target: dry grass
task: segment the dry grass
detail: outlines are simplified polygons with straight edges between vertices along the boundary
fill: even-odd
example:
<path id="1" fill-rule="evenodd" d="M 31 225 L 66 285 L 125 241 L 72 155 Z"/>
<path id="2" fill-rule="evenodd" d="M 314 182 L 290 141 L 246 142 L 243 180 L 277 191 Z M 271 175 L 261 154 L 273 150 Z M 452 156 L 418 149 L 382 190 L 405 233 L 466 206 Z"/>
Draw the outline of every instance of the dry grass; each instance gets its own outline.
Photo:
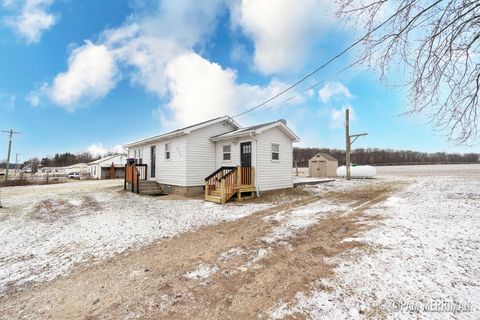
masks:
<path id="1" fill-rule="evenodd" d="M 77 205 L 63 199 L 48 199 L 40 201 L 35 205 L 33 209 L 28 216 L 33 219 L 43 220 L 46 221 L 50 221 L 70 216 L 76 214 L 87 214 L 98 211 L 102 208 L 101 204 L 92 196 L 87 195 L 82 198 L 81 204 Z"/>
<path id="2" fill-rule="evenodd" d="M 316 193 L 307 190 L 302 187 L 297 187 L 293 188 L 262 192 L 260 197 L 249 200 L 249 202 L 264 203 L 276 203 L 287 202 L 301 198 L 312 196 Z"/>

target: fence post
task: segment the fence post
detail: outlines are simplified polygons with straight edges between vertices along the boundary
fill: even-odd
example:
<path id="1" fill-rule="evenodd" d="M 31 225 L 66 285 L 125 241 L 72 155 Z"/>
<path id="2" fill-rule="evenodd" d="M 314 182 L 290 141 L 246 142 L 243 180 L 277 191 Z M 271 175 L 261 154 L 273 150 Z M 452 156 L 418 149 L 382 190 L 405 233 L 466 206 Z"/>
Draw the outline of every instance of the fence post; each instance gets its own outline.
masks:
<path id="1" fill-rule="evenodd" d="M 220 184 L 221 192 L 221 203 L 224 204 L 225 202 L 225 179 L 221 179 L 221 186 Z"/>

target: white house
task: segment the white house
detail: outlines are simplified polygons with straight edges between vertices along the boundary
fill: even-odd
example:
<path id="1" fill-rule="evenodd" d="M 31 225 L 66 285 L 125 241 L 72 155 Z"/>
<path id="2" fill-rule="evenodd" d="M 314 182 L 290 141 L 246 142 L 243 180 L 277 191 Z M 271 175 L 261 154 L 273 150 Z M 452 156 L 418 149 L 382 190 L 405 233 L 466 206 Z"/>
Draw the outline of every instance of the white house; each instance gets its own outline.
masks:
<path id="1" fill-rule="evenodd" d="M 78 163 L 67 167 L 65 167 L 65 170 L 68 174 L 68 172 L 72 172 L 87 173 L 88 171 L 88 164 L 86 163 Z"/>
<path id="2" fill-rule="evenodd" d="M 159 135 L 130 143 L 124 146 L 128 151 L 128 157 L 136 159 L 136 164 L 142 164 L 147 171 L 145 178 L 157 182 L 161 190 L 166 193 L 177 193 L 190 195 L 203 193 L 206 185 L 206 178 L 222 168 L 231 168 L 237 166 L 252 168 L 252 183 L 257 193 L 269 190 L 293 187 L 292 165 L 293 159 L 293 150 L 292 143 L 300 140 L 298 136 L 288 128 L 285 119 L 243 128 L 238 123 L 228 116 L 224 116 Z M 218 180 L 224 179 L 219 173 Z"/>
<path id="3" fill-rule="evenodd" d="M 108 156 L 88 163 L 88 171 L 93 179 L 124 178 L 124 170 L 127 158 L 126 155 L 120 155 L 116 155 Z"/>

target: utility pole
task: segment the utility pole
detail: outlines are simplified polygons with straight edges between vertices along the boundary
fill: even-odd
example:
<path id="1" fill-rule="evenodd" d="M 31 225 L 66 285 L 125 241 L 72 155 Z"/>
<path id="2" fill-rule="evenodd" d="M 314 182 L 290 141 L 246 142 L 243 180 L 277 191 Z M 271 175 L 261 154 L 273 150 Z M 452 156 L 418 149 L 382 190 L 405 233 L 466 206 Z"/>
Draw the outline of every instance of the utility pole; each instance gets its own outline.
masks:
<path id="1" fill-rule="evenodd" d="M 15 176 L 17 175 L 18 165 L 18 158 L 19 154 L 17 152 L 15 159 L 15 170 L 14 174 Z"/>
<path id="2" fill-rule="evenodd" d="M 345 126 L 346 136 L 346 163 L 345 161 L 346 169 L 346 176 L 347 180 L 350 180 L 350 149 L 351 145 L 350 142 L 349 123 L 349 110 L 347 107 L 345 111 L 346 113 L 346 122 Z"/>
<path id="3" fill-rule="evenodd" d="M 351 145 L 361 136 L 365 136 L 369 133 L 365 133 L 350 135 L 349 124 L 349 110 L 348 108 L 344 111 L 346 111 L 346 122 L 345 126 L 346 130 L 346 179 L 349 180 L 351 179 L 351 166 L 350 161 Z M 353 141 L 350 139 L 354 138 Z"/>
<path id="4" fill-rule="evenodd" d="M 21 134 L 21 132 L 16 132 L 11 129 L 8 131 L 3 130 L 0 132 L 5 133 L 7 133 L 9 136 L 9 141 L 8 148 L 7 159 L 6 168 L 5 181 L 8 181 L 9 165 L 10 162 L 11 148 L 13 136 L 13 134 Z"/>

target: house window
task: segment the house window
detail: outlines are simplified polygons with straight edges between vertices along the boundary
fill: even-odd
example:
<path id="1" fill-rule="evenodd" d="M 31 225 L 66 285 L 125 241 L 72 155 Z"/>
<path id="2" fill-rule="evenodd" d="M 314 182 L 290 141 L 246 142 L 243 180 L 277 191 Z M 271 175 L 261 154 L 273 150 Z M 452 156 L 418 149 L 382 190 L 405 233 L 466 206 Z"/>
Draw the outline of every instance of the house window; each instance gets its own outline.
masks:
<path id="1" fill-rule="evenodd" d="M 137 149 L 135 150 L 134 151 L 134 159 L 136 159 L 136 163 L 138 164 L 142 164 L 142 158 L 141 149 Z"/>
<path id="2" fill-rule="evenodd" d="M 279 144 L 272 144 L 272 160 L 279 160 Z"/>
<path id="3" fill-rule="evenodd" d="M 224 161 L 228 161 L 231 160 L 231 146 L 229 145 L 224 145 L 223 148 L 223 159 Z"/>
<path id="4" fill-rule="evenodd" d="M 165 159 L 168 159 L 166 160 L 170 159 L 170 143 L 166 143 L 165 146 Z"/>

